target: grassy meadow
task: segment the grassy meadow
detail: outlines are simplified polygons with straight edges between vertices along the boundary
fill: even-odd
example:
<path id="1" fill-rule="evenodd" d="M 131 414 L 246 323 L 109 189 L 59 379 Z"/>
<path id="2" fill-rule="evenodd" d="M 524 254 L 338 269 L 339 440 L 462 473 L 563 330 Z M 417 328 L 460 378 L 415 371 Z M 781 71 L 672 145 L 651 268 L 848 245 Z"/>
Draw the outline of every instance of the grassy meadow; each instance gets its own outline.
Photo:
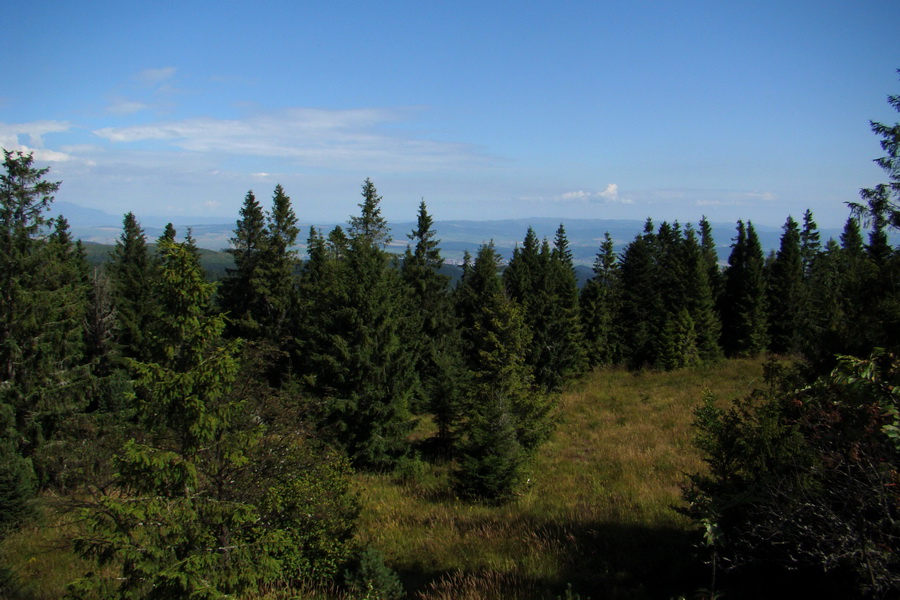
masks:
<path id="1" fill-rule="evenodd" d="M 497 508 L 459 500 L 450 491 L 447 462 L 429 460 L 423 443 L 423 459 L 406 461 L 396 474 L 358 474 L 363 511 L 359 526 L 360 541 L 374 546 L 385 556 L 385 562 L 399 573 L 410 598 L 434 600 L 594 598 L 630 599 L 688 597 L 708 583 L 708 571 L 696 557 L 694 526 L 675 511 L 685 474 L 703 467 L 692 445 L 692 412 L 706 389 L 724 401 L 743 396 L 762 383 L 762 359 L 725 361 L 704 369 L 634 374 L 621 370 L 599 370 L 572 384 L 560 397 L 556 429 L 549 441 L 542 446 L 521 494 L 513 501 Z M 11 568 L 24 587 L 18 600 L 47 600 L 62 597 L 64 584 L 91 567 L 74 557 L 68 543 L 78 524 L 53 498 L 46 498 L 42 520 L 8 537 L 0 546 L 0 562 Z M 421 422 L 414 435 L 425 441 L 430 432 L 430 422 Z"/>

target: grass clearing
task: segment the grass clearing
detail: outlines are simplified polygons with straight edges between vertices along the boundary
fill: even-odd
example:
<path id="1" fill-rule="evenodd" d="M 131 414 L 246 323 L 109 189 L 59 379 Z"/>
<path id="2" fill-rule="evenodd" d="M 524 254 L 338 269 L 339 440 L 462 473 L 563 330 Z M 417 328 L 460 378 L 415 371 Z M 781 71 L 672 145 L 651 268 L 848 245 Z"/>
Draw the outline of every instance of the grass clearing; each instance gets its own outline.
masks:
<path id="1" fill-rule="evenodd" d="M 391 475 L 361 475 L 365 506 L 361 525 L 362 539 L 383 551 L 389 564 L 402 574 L 408 589 L 422 598 L 554 598 L 565 593 L 567 582 L 582 596 L 621 598 L 670 597 L 689 590 L 677 586 L 692 585 L 691 524 L 675 511 L 685 473 L 702 469 L 702 462 L 691 444 L 693 411 L 707 389 L 723 400 L 744 396 L 762 383 L 762 360 L 731 360 L 703 369 L 634 374 L 618 369 L 596 371 L 561 394 L 556 431 L 537 456 L 528 484 L 516 500 L 498 508 L 458 500 L 450 495 L 446 465 L 424 464 L 425 474 L 416 481 L 399 481 Z"/>

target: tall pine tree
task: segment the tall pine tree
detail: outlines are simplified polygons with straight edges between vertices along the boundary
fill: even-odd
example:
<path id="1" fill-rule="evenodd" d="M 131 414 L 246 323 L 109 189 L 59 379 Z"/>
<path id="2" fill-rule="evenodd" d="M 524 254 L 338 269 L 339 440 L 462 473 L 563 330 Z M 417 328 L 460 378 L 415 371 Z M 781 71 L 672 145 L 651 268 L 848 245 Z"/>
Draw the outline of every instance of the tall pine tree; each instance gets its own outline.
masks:
<path id="1" fill-rule="evenodd" d="M 318 289 L 313 301 L 323 308 L 316 316 L 315 327 L 321 332 L 300 349 L 305 375 L 310 382 L 312 391 L 324 399 L 324 423 L 334 439 L 344 447 L 357 466 L 381 468 L 389 466 L 407 450 L 405 437 L 410 425 L 410 404 L 418 384 L 413 358 L 403 335 L 405 331 L 403 287 L 397 269 L 392 268 L 382 246 L 389 237 L 387 223 L 380 215 L 380 196 L 368 179 L 364 185 L 360 216 L 351 218 L 351 233 L 345 259 L 339 260 L 333 283 Z"/>
<path id="2" fill-rule="evenodd" d="M 409 310 L 412 329 L 406 341 L 413 355 L 423 397 L 420 403 L 433 414 L 442 440 L 448 441 L 459 418 L 463 370 L 459 330 L 452 303 L 449 286 L 449 277 L 440 272 L 443 263 L 432 219 L 423 200 L 419 207 L 416 228 L 408 234 L 411 244 L 407 246 L 402 265 L 401 274 L 409 293 Z"/>
<path id="3" fill-rule="evenodd" d="M 734 241 L 725 274 L 725 285 L 721 302 L 722 326 L 722 346 L 728 356 L 754 356 L 766 350 L 768 344 L 766 288 L 764 270 L 764 258 L 756 232 L 751 223 L 746 224 L 738 220 L 737 235 Z"/>
<path id="4" fill-rule="evenodd" d="M 585 341 L 586 357 L 590 366 L 610 365 L 620 358 L 614 323 L 618 314 L 619 282 L 619 268 L 618 259 L 614 252 L 614 242 L 607 231 L 593 265 L 593 276 L 581 291 L 580 302 L 582 329 Z"/>
<path id="5" fill-rule="evenodd" d="M 805 301 L 806 291 L 804 272 L 807 264 L 811 274 L 814 259 L 819 251 L 805 257 L 806 252 L 812 252 L 811 236 L 807 231 L 805 247 L 801 242 L 802 236 L 798 224 L 789 216 L 784 226 L 779 248 L 769 270 L 768 288 L 770 350 L 779 353 L 792 352 L 797 350 L 803 332 L 802 325 L 808 314 L 808 308 Z"/>

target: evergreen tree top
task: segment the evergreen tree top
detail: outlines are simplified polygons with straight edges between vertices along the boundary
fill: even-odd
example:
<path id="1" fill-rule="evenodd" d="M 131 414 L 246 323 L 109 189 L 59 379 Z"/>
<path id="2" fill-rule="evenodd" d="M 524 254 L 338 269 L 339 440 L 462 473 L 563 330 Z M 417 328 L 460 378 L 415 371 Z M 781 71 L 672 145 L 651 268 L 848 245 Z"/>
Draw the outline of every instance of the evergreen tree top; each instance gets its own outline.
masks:
<path id="1" fill-rule="evenodd" d="M 553 256 L 562 262 L 565 267 L 574 268 L 572 251 L 571 251 L 565 230 L 564 225 L 561 223 L 556 231 L 554 241 Z"/>
<path id="2" fill-rule="evenodd" d="M 268 227 L 270 240 L 277 248 L 280 253 L 291 253 L 288 249 L 294 246 L 299 232 L 297 225 L 298 220 L 292 207 L 290 197 L 285 194 L 282 187 L 279 183 L 274 190 L 272 209 L 268 219 Z"/>
<path id="3" fill-rule="evenodd" d="M 368 177 L 362 185 L 363 202 L 358 205 L 362 211 L 359 217 L 351 217 L 349 222 L 350 228 L 350 238 L 354 240 L 366 240 L 375 247 L 384 247 L 391 241 L 390 230 L 385 219 L 381 215 L 380 203 L 382 199 L 371 180 Z"/>
<path id="4" fill-rule="evenodd" d="M 408 244 L 406 254 L 405 263 L 413 264 L 438 269 L 442 266 L 443 262 L 438 246 L 441 241 L 434 239 L 436 232 L 433 228 L 433 219 L 428 213 L 424 199 L 422 199 L 419 206 L 416 228 L 406 236 L 416 244 L 413 251 Z"/>
<path id="5" fill-rule="evenodd" d="M 26 154 L 20 151 L 12 151 L 4 150 L 4 171 L 0 176 L 0 229 L 7 231 L 20 231 L 29 236 L 37 234 L 47 221 L 43 215 L 48 209 L 61 183 L 45 181 L 44 177 L 49 171 L 49 166 L 39 170 L 33 167 L 33 153 Z"/>

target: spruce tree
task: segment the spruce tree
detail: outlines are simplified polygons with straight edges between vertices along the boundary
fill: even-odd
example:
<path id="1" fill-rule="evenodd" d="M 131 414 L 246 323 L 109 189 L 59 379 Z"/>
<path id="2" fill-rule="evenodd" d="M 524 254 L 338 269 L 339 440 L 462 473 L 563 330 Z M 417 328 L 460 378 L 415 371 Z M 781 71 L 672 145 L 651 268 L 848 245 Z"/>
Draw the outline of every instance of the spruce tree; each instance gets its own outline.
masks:
<path id="1" fill-rule="evenodd" d="M 698 242 L 695 231 L 688 225 L 685 229 L 684 238 L 681 244 L 681 258 L 683 262 L 685 303 L 679 310 L 686 309 L 693 323 L 696 335 L 696 350 L 700 361 L 705 362 L 715 361 L 720 358 L 722 353 L 719 343 L 721 332 L 721 321 L 717 312 L 714 293 L 709 278 L 711 272 L 709 260 L 702 246 Z M 685 362 L 691 363 L 691 358 L 686 358 Z M 681 315 L 677 318 L 683 322 Z"/>
<path id="2" fill-rule="evenodd" d="M 580 322 L 578 282 L 575 272 L 572 254 L 564 227 L 561 223 L 554 236 L 554 245 L 551 254 L 551 283 L 555 299 L 554 304 L 558 312 L 551 330 L 559 340 L 559 348 L 556 354 L 554 369 L 560 382 L 547 389 L 556 389 L 564 380 L 577 376 L 585 370 L 587 363 L 584 345 L 584 337 Z"/>
<path id="3" fill-rule="evenodd" d="M 800 238 L 800 253 L 802 262 L 804 279 L 808 279 L 811 276 L 815 260 L 821 251 L 821 245 L 820 234 L 816 223 L 813 218 L 813 214 L 811 210 L 807 209 L 804 213 L 803 218 L 803 227 L 799 234 Z"/>
<path id="4" fill-rule="evenodd" d="M 381 468 L 388 467 L 407 450 L 405 438 L 409 428 L 409 404 L 418 385 L 413 359 L 403 334 L 405 330 L 403 288 L 398 271 L 391 267 L 388 257 L 381 247 L 387 238 L 387 224 L 380 216 L 380 197 L 368 179 L 363 187 L 364 202 L 360 204 L 362 216 L 351 219 L 351 234 L 345 258 L 337 263 L 333 283 L 321 288 L 313 300 L 322 307 L 314 323 L 321 332 L 299 350 L 305 366 L 303 374 L 310 381 L 311 390 L 324 399 L 324 424 L 336 441 L 343 446 L 357 466 Z"/>
<path id="5" fill-rule="evenodd" d="M 526 358 L 533 371 L 536 383 L 548 391 L 558 389 L 566 379 L 581 372 L 585 366 L 582 334 L 577 302 L 578 294 L 571 253 L 563 225 L 556 232 L 553 251 L 546 239 L 540 246 L 533 228 L 528 229 L 521 249 L 517 248 L 502 277 L 509 296 L 523 308 L 527 327 L 530 331 L 532 340 Z"/>
<path id="6" fill-rule="evenodd" d="M 281 186 L 277 185 L 274 192 L 271 210 L 267 219 L 267 227 L 268 239 L 261 252 L 261 269 L 263 304 L 262 322 L 267 338 L 277 345 L 284 344 L 288 336 L 288 326 L 292 308 L 296 303 L 296 277 L 299 264 L 294 247 L 299 231 L 296 217 L 289 198 Z"/>
<path id="7" fill-rule="evenodd" d="M 655 236 L 652 231 L 652 224 L 648 220 L 649 232 L 637 236 L 623 251 L 620 269 L 621 293 L 621 307 L 617 324 L 617 337 L 621 340 L 623 357 L 629 368 L 635 369 L 652 366 L 657 362 L 657 341 L 660 335 L 661 319 L 665 316 L 656 261 Z"/>
<path id="8" fill-rule="evenodd" d="M 593 276 L 583 288 L 579 299 L 587 362 L 591 367 L 613 364 L 620 356 L 614 325 L 618 313 L 619 283 L 619 270 L 618 259 L 614 252 L 613 240 L 607 231 L 593 265 Z"/>
<path id="9" fill-rule="evenodd" d="M 270 436 L 258 410 L 247 410 L 248 399 L 234 396 L 233 387 L 238 375 L 237 353 L 240 342 L 223 340 L 224 320 L 221 315 L 209 314 L 212 285 L 206 282 L 195 253 L 187 242 L 178 244 L 163 240 L 160 245 L 160 299 L 164 307 L 158 332 L 160 350 L 154 362 L 128 361 L 136 376 L 139 417 L 146 433 L 123 444 L 115 463 L 117 474 L 112 485 L 96 488 L 84 511 L 86 530 L 74 541 L 77 551 L 104 566 L 70 585 L 74 597 L 218 598 L 259 592 L 261 585 L 337 572 L 333 562 L 346 560 L 352 529 L 346 525 L 357 513 L 348 497 L 347 475 L 337 463 L 309 462 L 310 454 L 294 434 L 273 430 Z"/>
<path id="10" fill-rule="evenodd" d="M 111 285 L 111 291 L 117 323 L 117 337 L 122 355 L 134 358 L 144 358 L 147 342 L 146 336 L 150 323 L 157 319 L 159 309 L 154 300 L 155 268 L 148 249 L 144 232 L 133 213 L 129 212 L 123 217 L 123 231 L 117 239 L 107 267 Z"/>
<path id="11" fill-rule="evenodd" d="M 805 301 L 806 292 L 804 278 L 804 269 L 807 262 L 811 273 L 814 258 L 818 253 L 808 256 L 804 256 L 805 251 L 812 252 L 807 232 L 807 246 L 802 245 L 802 237 L 798 224 L 789 216 L 783 228 L 779 249 L 771 266 L 768 281 L 768 292 L 770 349 L 774 352 L 782 353 L 795 351 L 803 334 L 801 327 L 807 316 L 808 310 Z"/>
<path id="12" fill-rule="evenodd" d="M 0 411 L 6 424 L 0 431 L 6 437 L 5 441 L 24 456 L 35 458 L 40 484 L 50 484 L 57 474 L 49 466 L 50 444 L 58 440 L 69 416 L 83 409 L 87 374 L 84 356 L 84 317 L 87 305 L 87 267 L 82 250 L 73 242 L 64 217 L 49 222 L 45 214 L 60 184 L 44 180 L 49 169 L 35 169 L 32 155 L 5 151 L 4 172 L 0 177 Z"/>
<path id="13" fill-rule="evenodd" d="M 873 160 L 888 176 L 888 183 L 878 184 L 871 188 L 860 189 L 861 203 L 848 203 L 854 215 L 879 229 L 900 228 L 900 123 L 890 124 L 870 121 L 871 130 L 880 138 L 880 146 L 886 155 Z M 890 95 L 887 102 L 900 113 L 900 95 Z"/>
<path id="14" fill-rule="evenodd" d="M 698 339 L 693 319 L 687 309 L 682 309 L 676 314 L 667 316 L 660 335 L 658 355 L 658 365 L 667 370 L 672 370 L 695 366 L 701 363 L 701 359 L 698 349 Z"/>
<path id="15" fill-rule="evenodd" d="M 728 356 L 752 356 L 764 351 L 768 344 L 767 327 L 766 288 L 763 268 L 764 258 L 757 236 L 751 222 L 746 225 L 739 220 L 735 239 L 725 275 L 725 287 L 723 292 L 721 312 L 723 324 L 722 331 L 722 346 Z"/>
<path id="16" fill-rule="evenodd" d="M 235 267 L 227 271 L 227 276 L 222 282 L 220 296 L 220 305 L 228 315 L 233 333 L 246 339 L 257 339 L 262 335 L 260 322 L 263 318 L 265 307 L 264 289 L 267 283 L 263 274 L 265 256 L 270 242 L 264 212 L 251 190 L 245 197 L 231 242 L 232 247 L 227 251 L 233 256 Z"/>
<path id="17" fill-rule="evenodd" d="M 49 169 L 34 169 L 32 155 L 4 150 L 4 172 L 0 177 L 0 268 L 0 378 L 3 401 L 12 401 L 13 394 L 23 399 L 36 392 L 28 380 L 40 376 L 40 370 L 30 349 L 35 347 L 41 332 L 42 311 L 50 308 L 39 303 L 38 286 L 45 285 L 35 278 L 46 258 L 46 244 L 40 235 L 49 222 L 44 215 L 60 185 L 44 179 Z"/>
<path id="18" fill-rule="evenodd" d="M 722 293 L 724 285 L 724 280 L 722 271 L 719 265 L 719 260 L 711 225 L 704 215 L 699 222 L 700 246 L 701 244 L 703 262 L 707 271 L 707 277 L 714 302 L 718 305 L 719 299 Z"/>
<path id="19" fill-rule="evenodd" d="M 387 245 L 391 241 L 390 230 L 385 219 L 381 215 L 380 203 L 382 199 L 371 180 L 367 178 L 362 185 L 363 202 L 359 204 L 360 209 L 360 215 L 351 217 L 349 235 L 351 239 L 368 239 L 370 244 L 380 249 Z"/>
<path id="20" fill-rule="evenodd" d="M 443 262 L 431 218 L 423 199 L 419 207 L 416 228 L 407 236 L 414 246 L 408 245 L 403 260 L 401 274 L 409 293 L 409 314 L 413 329 L 407 339 L 413 355 L 423 397 L 420 402 L 434 415 L 440 439 L 448 441 L 459 418 L 463 369 L 460 348 L 461 341 L 449 289 L 449 277 L 440 272 Z"/>
<path id="21" fill-rule="evenodd" d="M 525 359 L 530 335 L 519 306 L 507 297 L 498 275 L 500 259 L 491 243 L 481 247 L 475 260 L 459 287 L 457 309 L 466 324 L 463 329 L 465 354 L 472 382 L 469 389 L 463 439 L 459 446 L 459 470 L 455 476 L 458 489 L 467 493 L 475 493 L 490 500 L 500 500 L 511 493 L 519 472 L 549 432 L 552 403 L 546 395 L 536 392 L 533 387 L 533 377 Z M 507 413 L 515 434 L 515 443 L 511 442 Z"/>

